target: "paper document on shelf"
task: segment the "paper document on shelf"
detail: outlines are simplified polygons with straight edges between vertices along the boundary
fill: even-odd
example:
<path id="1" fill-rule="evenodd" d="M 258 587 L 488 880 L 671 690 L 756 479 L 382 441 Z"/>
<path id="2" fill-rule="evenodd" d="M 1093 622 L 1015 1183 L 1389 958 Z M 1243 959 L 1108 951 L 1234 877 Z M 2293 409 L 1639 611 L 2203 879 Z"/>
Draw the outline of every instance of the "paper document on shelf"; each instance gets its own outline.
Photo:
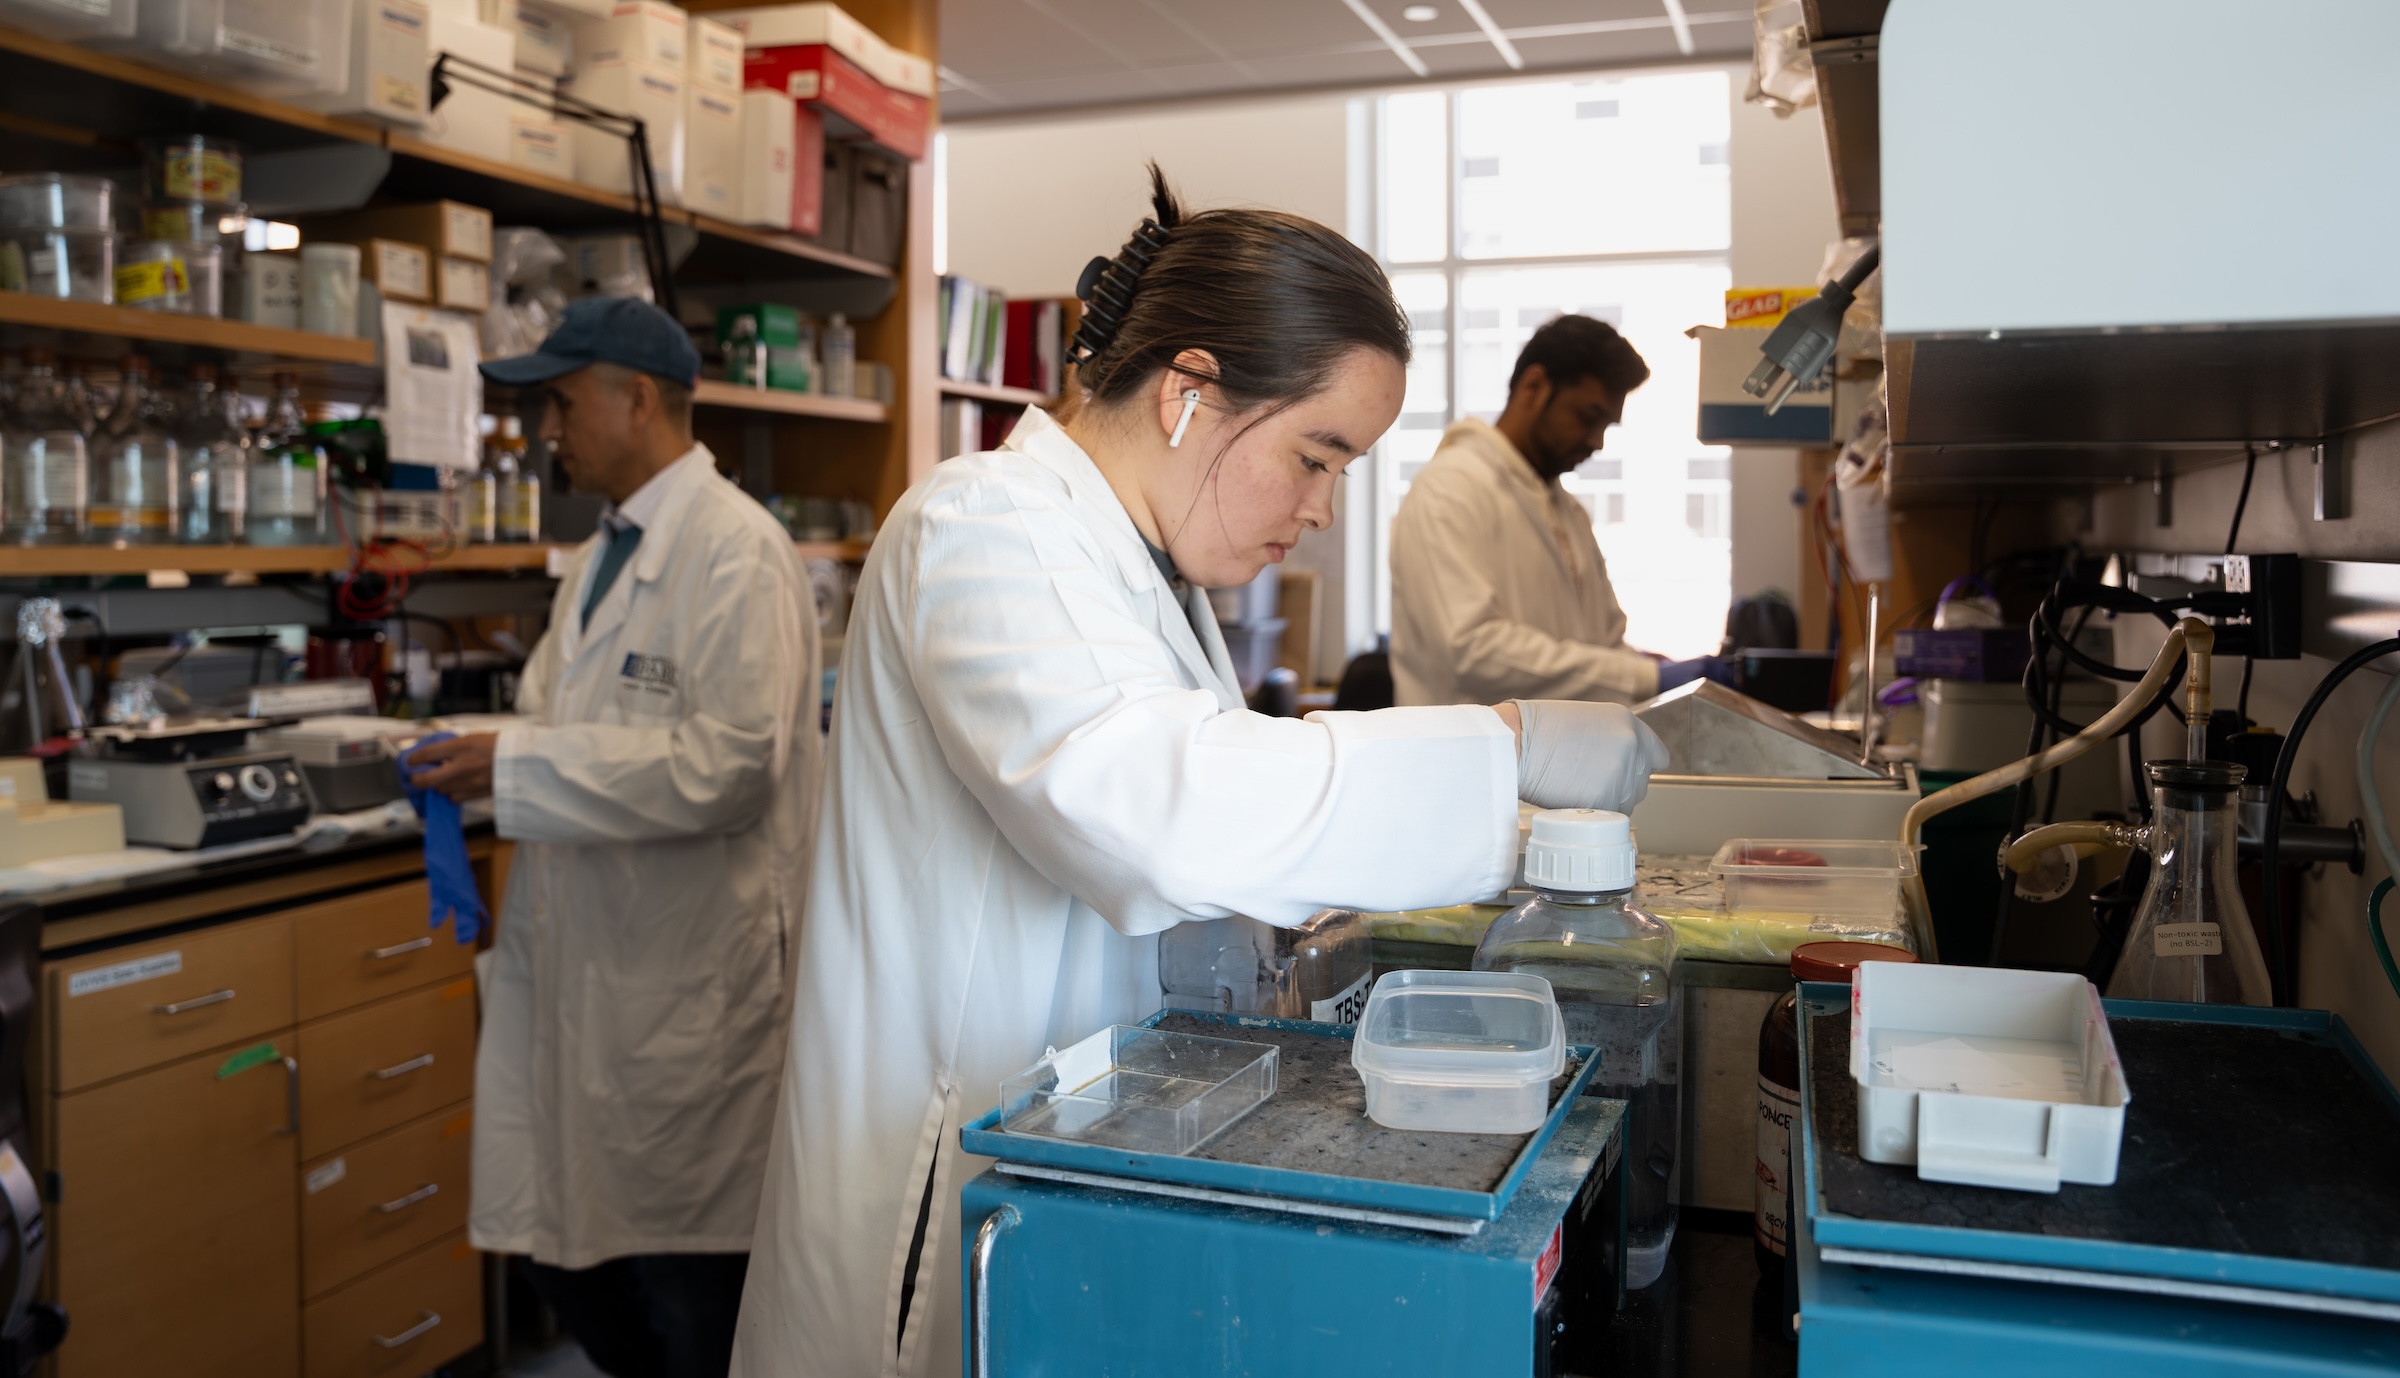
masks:
<path id="1" fill-rule="evenodd" d="M 480 466 L 478 420 L 482 411 L 478 332 L 474 320 L 460 314 L 386 301 L 382 305 L 382 338 L 386 397 L 383 420 L 391 460 L 472 470 Z"/>

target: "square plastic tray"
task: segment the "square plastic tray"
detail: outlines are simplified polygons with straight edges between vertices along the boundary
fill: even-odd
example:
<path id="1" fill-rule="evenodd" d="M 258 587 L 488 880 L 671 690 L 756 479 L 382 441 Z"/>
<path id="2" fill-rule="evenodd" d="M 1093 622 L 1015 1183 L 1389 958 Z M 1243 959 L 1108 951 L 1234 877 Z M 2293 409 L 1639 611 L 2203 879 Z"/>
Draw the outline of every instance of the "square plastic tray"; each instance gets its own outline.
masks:
<path id="1" fill-rule="evenodd" d="M 1001 1085 L 1001 1115 L 1005 1131 L 1154 1154 L 1187 1154 L 1271 1097 L 1277 1084 L 1278 1050 L 1272 1046 L 1120 1024 L 1101 1031 L 1064 1050 L 1057 1050 Z"/>
<path id="2" fill-rule="evenodd" d="M 1532 1165 L 1581 1097 L 1593 1071 L 1590 1048 L 1569 1048 L 1566 1074 L 1553 1083 L 1548 1117 L 1531 1135 L 1431 1135 L 1385 1130 L 1364 1115 L 1362 1083 L 1349 1062 L 1351 1026 L 1162 1010 L 1143 1022 L 1278 1044 L 1280 1093 L 1195 1154 L 1147 1153 L 1006 1130 L 1004 1104 L 961 1128 L 961 1145 L 969 1154 L 1072 1173 L 1415 1216 L 1477 1222 L 1497 1219 L 1517 1192 Z M 1473 1150 L 1473 1170 L 1462 1173 L 1437 1169 Z"/>
<path id="3" fill-rule="evenodd" d="M 1756 911 L 1882 917 L 1892 914 L 1899 903 L 1901 882 L 1919 871 L 1914 850 L 1897 842 L 1735 838 L 1723 844 L 1708 865 L 1723 881 L 1725 909 L 1733 913 Z"/>

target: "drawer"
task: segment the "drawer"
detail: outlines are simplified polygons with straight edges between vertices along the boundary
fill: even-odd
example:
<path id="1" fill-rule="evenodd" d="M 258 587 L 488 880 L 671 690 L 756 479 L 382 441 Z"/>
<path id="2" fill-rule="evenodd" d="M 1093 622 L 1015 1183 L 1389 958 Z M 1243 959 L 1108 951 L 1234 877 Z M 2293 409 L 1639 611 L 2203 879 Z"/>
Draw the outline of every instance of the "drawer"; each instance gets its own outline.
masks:
<path id="1" fill-rule="evenodd" d="M 297 1019 L 305 1022 L 434 982 L 463 976 L 471 969 L 476 947 L 457 942 L 452 927 L 428 928 L 429 890 L 422 880 L 296 910 L 292 913 L 297 969 Z"/>
<path id="2" fill-rule="evenodd" d="M 402 995 L 300 1027 L 296 1039 L 301 1091 L 301 1159 L 308 1162 L 391 1128 L 470 1098 L 476 1033 L 476 1006 L 472 977 Z"/>
<path id="3" fill-rule="evenodd" d="M 294 1023 L 292 928 L 288 916 L 279 914 L 49 964 L 45 967 L 52 1022 L 53 1092 L 66 1092 L 214 1048 L 260 1037 Z"/>
<path id="4" fill-rule="evenodd" d="M 351 1146 L 326 1159 L 302 1165 L 300 1203 L 302 1296 L 316 1297 L 398 1257 L 463 1228 L 467 1219 L 470 1173 L 471 1117 L 467 1105 L 456 1106 Z"/>
<path id="5" fill-rule="evenodd" d="M 302 1307 L 302 1345 L 306 1378 L 418 1378 L 483 1342 L 482 1260 L 460 1231 Z"/>

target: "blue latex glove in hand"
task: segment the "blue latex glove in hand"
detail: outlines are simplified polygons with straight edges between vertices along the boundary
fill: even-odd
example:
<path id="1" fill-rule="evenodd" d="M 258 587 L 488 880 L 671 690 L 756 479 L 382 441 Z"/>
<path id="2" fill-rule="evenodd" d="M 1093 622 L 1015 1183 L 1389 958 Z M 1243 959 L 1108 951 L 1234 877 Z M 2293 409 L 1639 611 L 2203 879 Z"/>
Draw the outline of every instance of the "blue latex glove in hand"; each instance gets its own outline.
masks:
<path id="1" fill-rule="evenodd" d="M 1658 692 L 1663 693 L 1698 679 L 1704 679 L 1729 687 L 1738 687 L 1732 663 L 1716 656 L 1703 656 L 1681 661 L 1662 661 L 1659 665 Z"/>
<path id="2" fill-rule="evenodd" d="M 438 929 L 446 919 L 454 921 L 456 940 L 462 945 L 474 942 L 488 916 L 467 857 L 460 804 L 437 791 L 421 788 L 413 783 L 415 768 L 409 760 L 416 748 L 452 738 L 456 734 L 442 733 L 424 738 L 399 756 L 398 767 L 408 800 L 423 824 L 423 852 L 431 899 L 429 926 Z"/>

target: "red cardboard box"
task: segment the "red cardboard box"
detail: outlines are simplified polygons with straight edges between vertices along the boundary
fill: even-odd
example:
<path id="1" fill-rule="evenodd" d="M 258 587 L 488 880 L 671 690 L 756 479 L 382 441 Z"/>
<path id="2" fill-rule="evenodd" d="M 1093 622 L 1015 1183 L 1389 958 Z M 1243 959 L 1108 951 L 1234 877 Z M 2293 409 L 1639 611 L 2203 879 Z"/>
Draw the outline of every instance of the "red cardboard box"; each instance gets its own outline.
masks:
<path id="1" fill-rule="evenodd" d="M 783 91 L 804 106 L 819 110 L 831 121 L 835 134 L 862 136 L 905 157 L 916 160 L 924 155 L 928 137 L 929 103 L 925 98 L 885 87 L 849 59 L 825 44 L 747 49 L 745 56 L 744 85 Z"/>

